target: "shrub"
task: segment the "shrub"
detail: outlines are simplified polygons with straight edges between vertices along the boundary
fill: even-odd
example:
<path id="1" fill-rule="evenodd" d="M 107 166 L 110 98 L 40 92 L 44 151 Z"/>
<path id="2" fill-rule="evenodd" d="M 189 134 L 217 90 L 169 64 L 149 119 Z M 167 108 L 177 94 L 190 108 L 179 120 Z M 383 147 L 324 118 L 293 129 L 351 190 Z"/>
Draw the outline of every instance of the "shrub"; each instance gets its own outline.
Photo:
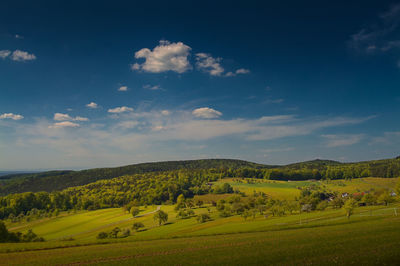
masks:
<path id="1" fill-rule="evenodd" d="M 198 218 L 196 218 L 199 223 L 203 223 L 211 220 L 210 216 L 207 214 L 201 214 L 196 217 Z"/>
<path id="2" fill-rule="evenodd" d="M 144 224 L 140 222 L 135 222 L 132 227 L 132 229 L 136 230 L 134 231 L 139 231 L 139 229 L 144 227 Z"/>
<path id="3" fill-rule="evenodd" d="M 108 238 L 108 234 L 105 232 L 101 232 L 97 235 L 97 239 L 103 239 Z"/>

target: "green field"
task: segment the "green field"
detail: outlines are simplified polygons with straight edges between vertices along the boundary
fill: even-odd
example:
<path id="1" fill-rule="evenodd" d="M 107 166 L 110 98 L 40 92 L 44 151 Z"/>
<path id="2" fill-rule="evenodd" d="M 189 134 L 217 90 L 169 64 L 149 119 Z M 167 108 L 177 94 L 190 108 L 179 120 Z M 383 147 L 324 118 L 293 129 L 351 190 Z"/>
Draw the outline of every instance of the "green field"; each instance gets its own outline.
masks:
<path id="1" fill-rule="evenodd" d="M 138 264 L 271 264 L 399 264 L 400 257 L 400 203 L 395 203 L 388 206 L 382 205 L 360 207 L 356 208 L 350 220 L 345 217 L 344 209 L 330 209 L 282 216 L 260 215 L 246 220 L 238 215 L 222 218 L 211 204 L 193 208 L 195 214 L 208 213 L 211 217 L 211 222 L 197 223 L 195 215 L 187 219 L 178 219 L 173 205 L 151 206 L 141 207 L 139 217 L 134 217 L 121 208 L 110 208 L 91 211 L 63 212 L 57 217 L 40 219 L 29 222 L 5 223 L 11 232 L 25 232 L 30 229 L 40 236 L 45 238 L 46 242 L 0 244 L 0 265 L 36 264 L 125 264 L 129 265 Z M 365 178 L 350 181 L 340 180 L 327 182 L 307 181 L 296 182 L 252 180 L 259 183 L 243 183 L 233 179 L 222 179 L 216 184 L 228 182 L 236 189 L 249 194 L 255 191 L 263 191 L 271 197 L 289 200 L 299 196 L 299 187 L 307 186 L 311 184 L 322 186 L 327 190 L 352 193 L 382 188 L 393 188 L 399 179 Z M 95 237 L 101 232 L 109 232 L 115 227 L 131 229 L 133 222 L 142 222 L 145 227 L 138 232 L 132 232 L 131 236 L 123 238 L 109 238 L 100 240 Z M 168 223 L 160 227 L 153 219 L 153 213 L 159 208 L 169 214 Z M 197 197 L 206 201 L 229 197 L 231 194 L 211 194 Z"/>
<path id="2" fill-rule="evenodd" d="M 348 221 L 339 210 L 267 219 L 261 218 L 245 221 L 236 217 L 221 219 L 198 225 L 193 218 L 144 231 L 130 237 L 100 244 L 96 241 L 50 241 L 42 243 L 8 244 L 1 244 L 0 265 L 27 264 L 60 264 L 77 263 L 94 264 L 101 263 L 118 265 L 123 264 L 241 264 L 342 264 L 395 264 L 400 262 L 400 216 L 395 216 L 393 208 L 400 206 L 394 205 L 388 208 L 376 206 L 371 214 L 367 207 L 357 208 L 357 213 Z M 11 252 L 20 248 L 33 251 Z M 105 211 L 111 214 L 118 211 L 114 209 Z M 101 214 L 96 210 L 96 216 Z"/>
<path id="3" fill-rule="evenodd" d="M 257 179 L 243 179 L 242 182 L 237 182 L 238 178 L 223 179 L 214 183 L 217 184 L 229 183 L 234 189 L 238 189 L 246 194 L 251 195 L 254 191 L 263 192 L 273 198 L 292 200 L 299 196 L 300 192 L 298 188 L 311 185 L 316 185 L 324 187 L 329 190 L 344 193 L 344 192 L 351 193 L 367 191 L 371 189 L 388 188 L 394 188 L 396 183 L 398 182 L 398 178 L 376 178 L 371 177 L 367 178 L 363 178 L 348 180 L 315 181 L 280 181 Z M 246 183 L 250 181 L 250 183 Z"/>

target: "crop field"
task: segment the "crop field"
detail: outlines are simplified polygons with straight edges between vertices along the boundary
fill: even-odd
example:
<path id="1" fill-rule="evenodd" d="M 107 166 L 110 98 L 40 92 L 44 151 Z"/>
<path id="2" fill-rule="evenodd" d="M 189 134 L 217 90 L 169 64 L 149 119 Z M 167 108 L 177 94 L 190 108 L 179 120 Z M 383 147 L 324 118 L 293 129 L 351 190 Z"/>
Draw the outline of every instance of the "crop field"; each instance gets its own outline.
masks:
<path id="1" fill-rule="evenodd" d="M 45 242 L 35 248 L 40 250 L 4 253 L 4 248 L 0 254 L 0 265 L 29 264 L 98 264 L 102 263 L 110 265 L 154 264 L 243 264 L 319 264 L 398 264 L 400 260 L 400 216 L 394 216 L 393 208 L 375 208 L 372 217 L 367 208 L 358 208 L 355 216 L 348 220 L 338 213 L 318 213 L 302 217 L 296 215 L 274 219 L 241 221 L 235 217 L 229 218 L 229 228 L 224 231 L 212 222 L 199 225 L 188 219 L 181 223 L 173 223 L 140 233 L 134 236 L 114 242 L 102 243 L 88 242 L 83 246 L 74 246 L 70 243 L 71 247 L 55 248 L 60 241 Z M 169 239 L 144 240 L 147 238 L 169 236 Z M 224 225 L 223 219 L 213 221 Z M 299 217 L 304 220 L 300 225 Z M 144 235 L 153 231 L 153 235 Z M 240 229 L 245 232 L 239 234 Z M 30 243 L 26 243 L 26 250 Z M 142 240 L 138 238 L 142 234 Z"/>

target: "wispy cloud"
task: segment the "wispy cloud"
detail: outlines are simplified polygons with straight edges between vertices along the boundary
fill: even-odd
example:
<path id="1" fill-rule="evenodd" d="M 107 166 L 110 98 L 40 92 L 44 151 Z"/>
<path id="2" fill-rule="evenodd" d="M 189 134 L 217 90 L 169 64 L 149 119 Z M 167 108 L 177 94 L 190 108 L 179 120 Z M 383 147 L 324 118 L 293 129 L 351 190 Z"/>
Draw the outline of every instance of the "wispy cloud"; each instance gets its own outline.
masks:
<path id="1" fill-rule="evenodd" d="M 202 116 L 195 116 L 191 110 L 176 110 L 165 112 L 161 110 L 140 110 L 133 112 L 126 106 L 115 108 L 115 114 L 120 114 L 118 120 L 108 116 L 102 117 L 104 123 L 100 126 L 93 124 L 81 124 L 73 120 L 59 121 L 55 122 L 44 119 L 36 120 L 32 122 L 8 124 L 3 122 L 2 126 L 14 127 L 13 138 L 16 138 L 15 142 L 5 142 L 0 140 L 1 145 L 6 145 L 9 149 L 20 148 L 19 154 L 24 155 L 39 150 L 51 155 L 51 159 L 59 158 L 57 162 L 63 166 L 67 160 L 70 165 L 79 165 L 84 160 L 86 166 L 92 162 L 96 166 L 113 162 L 115 165 L 132 162 L 132 160 L 145 161 L 159 159 L 172 159 L 171 155 L 187 154 L 188 150 L 178 147 L 185 147 L 189 144 L 209 146 L 209 141 L 219 138 L 234 138 L 237 143 L 247 143 L 280 139 L 287 137 L 300 136 L 314 134 L 320 129 L 352 125 L 367 121 L 370 117 L 355 118 L 347 117 L 306 117 L 302 118 L 286 114 L 248 119 L 243 118 L 221 119 L 222 112 L 208 107 L 204 107 L 206 111 L 197 111 Z M 267 154 L 280 151 L 271 148 L 263 151 Z M 290 151 L 287 147 L 281 149 L 281 152 Z M 210 151 L 204 150 L 205 155 Z M 162 150 L 166 153 L 161 155 Z M 63 113 L 73 119 L 70 115 Z"/>
<path id="2" fill-rule="evenodd" d="M 385 12 L 378 17 L 376 23 L 374 23 L 362 28 L 356 33 L 350 36 L 349 44 L 351 48 L 352 48 L 359 52 L 370 54 L 385 53 L 390 51 L 399 49 L 400 47 L 399 31 L 400 27 L 400 3 L 392 6 Z"/>
<path id="3" fill-rule="evenodd" d="M 55 123 L 52 125 L 48 126 L 48 128 L 63 128 L 70 127 L 74 128 L 75 127 L 79 127 L 80 125 L 76 123 L 68 121 L 62 121 L 64 122 L 59 122 Z"/>
<path id="4" fill-rule="evenodd" d="M 338 135 L 332 134 L 328 134 L 326 135 L 322 135 L 322 136 L 325 140 L 325 146 L 331 148 L 343 146 L 348 146 L 356 144 L 360 142 L 365 136 L 364 134 L 348 134 Z"/>
<path id="5" fill-rule="evenodd" d="M 127 91 L 128 89 L 128 87 L 126 86 L 122 86 L 120 87 L 119 87 L 118 91 Z"/>
<path id="6" fill-rule="evenodd" d="M 393 131 L 391 132 L 384 132 L 382 136 L 374 137 L 369 144 L 369 145 L 373 145 L 377 144 L 381 145 L 383 144 L 387 145 L 400 144 L 400 131 Z"/>
<path id="7" fill-rule="evenodd" d="M 162 90 L 162 87 L 159 85 L 150 85 L 148 84 L 143 86 L 144 89 L 153 90 Z"/>

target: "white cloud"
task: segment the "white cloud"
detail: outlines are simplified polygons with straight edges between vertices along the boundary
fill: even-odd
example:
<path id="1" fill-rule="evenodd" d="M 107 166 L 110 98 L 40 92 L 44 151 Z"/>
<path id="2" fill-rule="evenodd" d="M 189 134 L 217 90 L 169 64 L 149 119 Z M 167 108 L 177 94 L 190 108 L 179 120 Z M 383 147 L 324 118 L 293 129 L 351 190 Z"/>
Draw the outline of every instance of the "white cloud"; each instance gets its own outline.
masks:
<path id="1" fill-rule="evenodd" d="M 24 118 L 22 115 L 10 113 L 5 113 L 1 115 L 0 114 L 0 119 L 5 119 L 20 120 Z"/>
<path id="2" fill-rule="evenodd" d="M 197 68 L 203 71 L 208 73 L 213 76 L 220 76 L 224 72 L 224 68 L 220 65 L 221 58 L 214 58 L 210 55 L 205 53 L 197 53 L 196 56 L 196 64 Z"/>
<path id="3" fill-rule="evenodd" d="M 85 117 L 77 116 L 74 118 L 67 114 L 59 113 L 55 113 L 53 119 L 57 121 L 89 121 L 89 119 Z"/>
<path id="4" fill-rule="evenodd" d="M 16 34 L 15 37 L 17 39 L 24 39 L 24 37 L 18 34 Z"/>
<path id="5" fill-rule="evenodd" d="M 4 121 L 2 125 L 13 126 L 15 131 L 10 132 L 10 138 L 0 138 L 0 144 L 1 148 L 7 156 L 0 152 L 0 166 L 19 167 L 12 162 L 17 158 L 27 162 L 28 167 L 41 167 L 45 168 L 51 165 L 56 168 L 67 168 L 74 167 L 78 168 L 97 167 L 107 165 L 118 165 L 155 160 L 171 160 L 198 157 L 200 153 L 188 151 L 189 145 L 204 145 L 211 147 L 207 141 L 218 138 L 229 138 L 236 146 L 235 154 L 241 154 L 241 144 L 251 144 L 254 140 L 260 149 L 267 143 L 257 141 L 270 141 L 283 138 L 315 134 L 322 128 L 345 126 L 361 123 L 372 118 L 326 117 L 307 117 L 301 118 L 291 115 L 284 115 L 267 116 L 251 119 L 240 118 L 224 120 L 220 119 L 199 119 L 193 116 L 191 111 L 186 110 L 174 110 L 168 117 L 161 114 L 160 109 L 143 112 L 134 112 L 120 116 L 118 120 L 111 119 L 102 125 L 93 125 L 83 126 L 71 121 L 57 121 L 51 122 L 45 119 L 40 119 L 25 123 L 13 123 L 9 125 Z M 214 157 L 213 149 L 205 149 L 203 157 Z M 222 151 L 222 157 L 240 156 Z M 279 150 L 267 150 L 263 151 L 271 154 Z M 33 156 L 39 151 L 41 156 Z M 241 159 L 249 159 L 255 157 L 245 157 Z"/>
<path id="6" fill-rule="evenodd" d="M 48 128 L 57 128 L 74 127 L 79 127 L 80 125 L 76 123 L 68 121 L 62 121 L 64 122 L 59 122 L 55 123 L 52 125 L 48 126 Z"/>
<path id="7" fill-rule="evenodd" d="M 116 113 L 131 112 L 133 111 L 133 108 L 128 107 L 124 106 L 120 107 L 113 108 L 108 110 L 109 113 Z"/>
<path id="8" fill-rule="evenodd" d="M 127 91 L 128 89 L 128 87 L 126 86 L 122 86 L 117 90 L 120 91 Z"/>
<path id="9" fill-rule="evenodd" d="M 325 135 L 321 136 L 326 139 L 326 144 L 325 142 L 326 147 L 333 148 L 333 147 L 348 146 L 353 145 L 358 143 L 364 138 L 364 134 L 350 134 L 340 135 L 329 134 Z"/>
<path id="10" fill-rule="evenodd" d="M 53 119 L 57 121 L 61 121 L 72 120 L 72 117 L 67 114 L 57 113 L 55 113 Z"/>
<path id="11" fill-rule="evenodd" d="M 0 50 L 0 57 L 1 59 L 5 59 L 7 57 L 11 54 L 11 51 L 9 50 Z"/>
<path id="12" fill-rule="evenodd" d="M 14 61 L 26 61 L 35 60 L 36 58 L 37 57 L 33 54 L 29 54 L 28 52 L 19 50 L 16 50 L 12 53 L 11 58 Z"/>
<path id="13" fill-rule="evenodd" d="M 162 115 L 167 116 L 171 114 L 171 112 L 167 110 L 162 110 L 161 113 Z"/>
<path id="14" fill-rule="evenodd" d="M 153 85 L 155 86 L 149 85 L 144 85 L 143 88 L 150 90 L 160 90 L 163 88 L 159 85 Z"/>
<path id="15" fill-rule="evenodd" d="M 233 77 L 239 74 L 246 74 L 250 73 L 250 70 L 242 68 L 235 70 L 237 71 L 231 72 L 227 72 L 227 73 L 223 75 L 225 69 L 221 66 L 220 62 L 222 61 L 222 58 L 215 58 L 210 55 L 211 54 L 203 53 L 197 53 L 196 56 L 196 67 L 200 70 L 210 74 L 210 75 L 215 76 Z"/>
<path id="16" fill-rule="evenodd" d="M 94 102 L 92 102 L 88 104 L 87 103 L 86 107 L 94 109 L 98 108 L 98 104 Z"/>
<path id="17" fill-rule="evenodd" d="M 169 71 L 173 71 L 179 73 L 184 73 L 192 68 L 188 59 L 190 52 L 191 48 L 181 42 L 173 43 L 168 42 L 170 41 L 160 41 L 159 45 L 152 50 L 148 48 L 144 48 L 140 50 L 135 53 L 135 58 L 140 59 L 142 58 L 146 60 L 141 64 L 135 62 L 132 66 L 132 70 L 142 70 L 146 72 L 157 73 Z"/>
<path id="18" fill-rule="evenodd" d="M 240 69 L 238 69 L 234 72 L 227 72 L 225 75 L 225 77 L 231 77 L 241 74 L 246 74 L 250 73 L 250 70 L 242 68 Z"/>
<path id="19" fill-rule="evenodd" d="M 242 68 L 241 68 L 237 70 L 236 69 L 236 74 L 246 74 L 250 73 L 250 70 Z"/>
<path id="20" fill-rule="evenodd" d="M 211 108 L 205 107 L 201 108 L 198 108 L 194 110 L 193 110 L 192 114 L 197 117 L 202 118 L 217 118 L 221 116 L 222 114 L 222 113 L 218 111 Z"/>

